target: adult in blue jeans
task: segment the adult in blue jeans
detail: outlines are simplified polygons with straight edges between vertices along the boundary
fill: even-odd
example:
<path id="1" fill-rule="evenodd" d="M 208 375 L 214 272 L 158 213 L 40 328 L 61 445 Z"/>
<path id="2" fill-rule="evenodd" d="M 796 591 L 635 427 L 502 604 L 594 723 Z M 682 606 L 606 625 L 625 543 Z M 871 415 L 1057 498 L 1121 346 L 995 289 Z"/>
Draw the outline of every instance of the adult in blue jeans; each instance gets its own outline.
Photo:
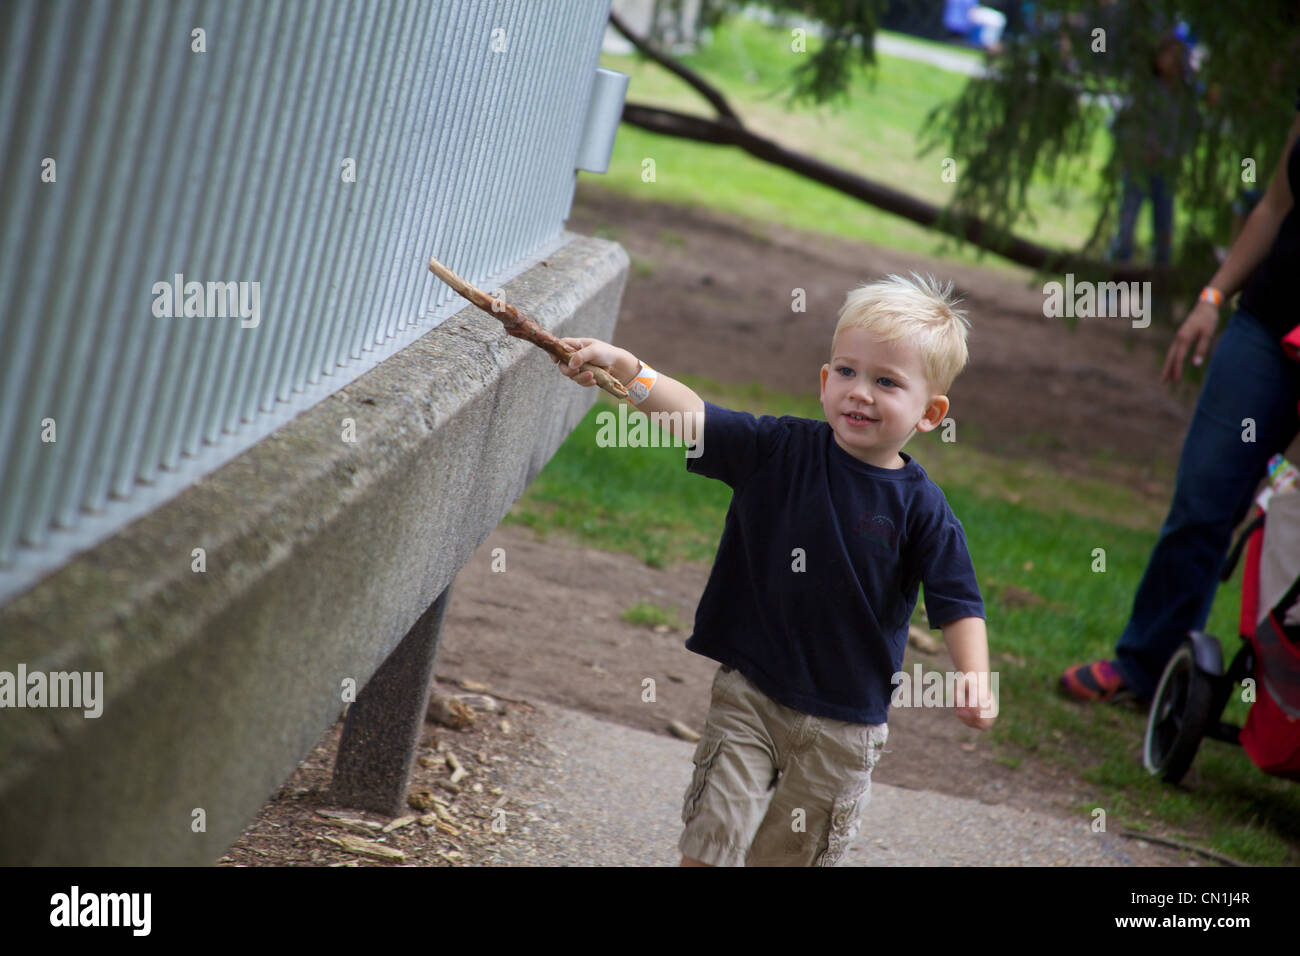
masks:
<path id="1" fill-rule="evenodd" d="M 1156 266 L 1168 266 L 1171 260 L 1173 221 L 1173 196 L 1166 174 L 1155 172 L 1135 173 L 1127 170 L 1122 174 L 1121 201 L 1118 232 L 1110 250 L 1112 260 L 1121 263 L 1130 262 L 1134 251 L 1134 237 L 1141 205 L 1147 197 L 1151 199 L 1154 252 L 1153 261 Z"/>
<path id="2" fill-rule="evenodd" d="M 1127 157 L 1122 179 L 1119 227 L 1110 251 L 1113 262 L 1127 262 L 1132 258 L 1135 232 L 1140 208 L 1145 198 L 1151 198 L 1155 265 L 1164 266 L 1170 264 L 1173 232 L 1173 181 L 1181 158 L 1193 144 L 1198 123 L 1194 93 L 1188 78 L 1187 48 L 1172 31 L 1163 35 L 1152 55 L 1151 64 L 1153 79 L 1150 85 L 1139 89 L 1131 102 L 1120 111 L 1115 120 L 1116 144 Z"/>
<path id="3" fill-rule="evenodd" d="M 1166 663 L 1190 630 L 1205 628 L 1233 531 L 1246 515 L 1269 456 L 1284 450 L 1300 431 L 1300 363 L 1286 354 L 1281 340 L 1300 323 L 1300 302 L 1293 293 L 1300 274 L 1300 211 L 1293 202 L 1300 189 L 1300 115 L 1293 121 L 1279 165 L 1261 202 L 1255 207 L 1225 260 L 1178 331 L 1165 360 L 1161 382 L 1178 381 L 1188 354 L 1201 366 L 1216 330 L 1221 305 L 1239 290 L 1243 293 L 1213 356 L 1182 448 L 1172 504 L 1137 592 L 1130 618 L 1119 640 L 1114 658 L 1068 667 L 1059 680 L 1064 692 L 1080 700 L 1111 700 L 1126 696 L 1149 702 Z"/>

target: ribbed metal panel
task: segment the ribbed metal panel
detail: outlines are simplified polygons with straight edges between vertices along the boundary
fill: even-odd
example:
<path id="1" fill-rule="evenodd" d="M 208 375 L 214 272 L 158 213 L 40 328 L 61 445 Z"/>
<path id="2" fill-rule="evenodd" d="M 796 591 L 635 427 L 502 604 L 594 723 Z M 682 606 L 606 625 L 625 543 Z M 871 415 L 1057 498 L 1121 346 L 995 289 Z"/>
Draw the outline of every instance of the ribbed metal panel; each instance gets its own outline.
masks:
<path id="1" fill-rule="evenodd" d="M 478 284 L 494 288 L 555 247 L 568 212 L 608 6 L 607 0 L 369 0 L 363 3 L 282 0 L 116 0 L 109 2 L 9 0 L 0 6 L 0 516 L 0 601 L 232 458 L 280 425 L 422 335 L 462 304 L 426 270 L 430 254 Z M 204 316 L 156 317 L 154 285 L 178 276 L 202 284 Z M 259 292 L 257 320 L 207 314 L 209 283 L 233 283 L 234 294 Z M 56 162 L 56 182 L 40 179 L 46 156 Z M 206 53 L 192 50 L 194 28 L 205 30 Z M 343 182 L 344 161 L 355 161 L 356 182 Z M 56 441 L 41 440 L 45 419 L 53 419 Z"/>

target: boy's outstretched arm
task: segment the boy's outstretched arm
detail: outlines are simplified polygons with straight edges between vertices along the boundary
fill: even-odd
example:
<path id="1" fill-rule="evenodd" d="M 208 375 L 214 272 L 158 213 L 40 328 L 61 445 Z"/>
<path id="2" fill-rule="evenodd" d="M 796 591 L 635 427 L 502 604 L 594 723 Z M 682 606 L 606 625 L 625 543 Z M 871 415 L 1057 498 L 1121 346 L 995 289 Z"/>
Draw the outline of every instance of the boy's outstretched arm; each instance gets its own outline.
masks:
<path id="1" fill-rule="evenodd" d="M 977 617 L 966 617 L 948 623 L 941 628 L 944 639 L 956 670 L 962 674 L 975 673 L 980 683 L 967 691 L 967 703 L 972 705 L 957 708 L 958 717 L 969 726 L 982 730 L 991 726 L 997 711 L 996 694 L 997 689 L 988 673 L 989 661 L 985 619 Z M 992 700 L 979 700 L 979 692 L 986 689 Z"/>
<path id="2" fill-rule="evenodd" d="M 690 442 L 698 441 L 702 433 L 704 406 L 703 400 L 691 388 L 673 379 L 656 369 L 657 377 L 646 399 L 634 407 L 649 415 L 660 413 L 670 416 L 660 420 L 679 439 Z M 579 370 L 584 361 L 604 366 L 626 387 L 635 377 L 640 364 L 637 358 L 626 350 L 596 339 L 581 337 L 560 339 L 567 347 L 577 350 L 566 367 L 557 362 L 562 373 L 584 386 L 592 386 L 596 383 L 592 372 Z"/>

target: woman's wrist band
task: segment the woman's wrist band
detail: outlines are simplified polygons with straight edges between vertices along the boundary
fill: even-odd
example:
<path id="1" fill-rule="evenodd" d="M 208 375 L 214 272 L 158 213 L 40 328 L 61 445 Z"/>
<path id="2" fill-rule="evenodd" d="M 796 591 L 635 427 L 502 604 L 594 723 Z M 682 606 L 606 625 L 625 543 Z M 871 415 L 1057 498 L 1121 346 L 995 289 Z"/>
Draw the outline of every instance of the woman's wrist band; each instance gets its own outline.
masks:
<path id="1" fill-rule="evenodd" d="M 1218 308 L 1222 307 L 1224 300 L 1224 294 L 1219 290 L 1210 286 L 1206 286 L 1201 290 L 1198 301 L 1207 302 Z"/>
<path id="2" fill-rule="evenodd" d="M 657 372 L 643 362 L 639 362 L 639 368 L 633 379 L 627 385 L 629 400 L 633 405 L 638 405 L 644 402 L 657 379 Z"/>

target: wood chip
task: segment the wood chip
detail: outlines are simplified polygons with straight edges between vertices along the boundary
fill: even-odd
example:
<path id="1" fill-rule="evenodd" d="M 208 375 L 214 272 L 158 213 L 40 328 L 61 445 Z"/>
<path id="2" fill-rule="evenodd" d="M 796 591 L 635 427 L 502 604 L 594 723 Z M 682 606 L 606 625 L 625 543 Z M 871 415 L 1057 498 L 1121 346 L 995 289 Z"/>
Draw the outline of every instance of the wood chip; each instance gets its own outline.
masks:
<path id="1" fill-rule="evenodd" d="M 425 827 L 433 826 L 438 818 L 438 814 L 432 812 L 423 815 L 418 818 L 419 825 Z"/>
<path id="2" fill-rule="evenodd" d="M 440 769 L 445 766 L 446 762 L 445 756 L 439 755 L 423 755 L 418 758 L 418 762 L 422 767 L 434 769 Z"/>
<path id="3" fill-rule="evenodd" d="M 405 854 L 401 851 L 391 847 L 371 841 L 363 840 L 345 834 L 338 839 L 327 836 L 325 839 L 352 853 L 377 859 L 386 860 L 405 861 Z"/>
<path id="4" fill-rule="evenodd" d="M 448 781 L 453 784 L 458 784 L 468 773 L 453 752 L 448 751 L 446 758 L 447 765 L 451 767 L 453 771 Z"/>
<path id="5" fill-rule="evenodd" d="M 511 732 L 511 726 L 508 720 L 502 719 L 499 724 L 500 732 L 504 735 L 509 735 Z"/>
<path id="6" fill-rule="evenodd" d="M 469 680 L 458 680 L 456 683 L 464 690 L 472 692 L 483 693 L 490 693 L 490 687 L 486 684 L 480 682 Z"/>
<path id="7" fill-rule="evenodd" d="M 344 829 L 370 836 L 378 832 L 380 828 L 379 825 L 371 825 L 367 821 L 338 819 L 324 820 L 327 825 Z"/>
<path id="8" fill-rule="evenodd" d="M 381 824 L 352 817 L 338 812 L 317 810 L 317 814 L 324 818 L 323 822 L 331 826 L 342 828 L 368 835 L 372 835 L 381 829 Z"/>
<path id="9" fill-rule="evenodd" d="M 452 824 L 442 820 L 437 820 L 434 825 L 437 830 L 449 836 L 455 837 L 460 835 L 460 830 Z"/>
<path id="10" fill-rule="evenodd" d="M 382 833 L 389 833 L 402 828 L 408 826 L 417 820 L 417 816 L 411 815 L 397 818 L 392 821 L 382 828 Z"/>
<path id="11" fill-rule="evenodd" d="M 370 822 L 361 820 L 353 815 L 345 812 L 320 809 L 314 811 L 320 816 L 333 819 L 349 820 L 366 824 Z M 373 824 L 378 829 L 379 824 Z"/>
<path id="12" fill-rule="evenodd" d="M 473 710 L 461 701 L 435 693 L 431 693 L 426 715 L 428 720 L 458 730 L 464 729 L 472 725 L 475 719 Z"/>
<path id="13" fill-rule="evenodd" d="M 668 725 L 668 730 L 675 736 L 688 741 L 694 742 L 699 740 L 701 735 L 689 727 L 677 720 L 672 720 Z"/>
<path id="14" fill-rule="evenodd" d="M 496 714 L 504 711 L 503 706 L 492 697 L 484 694 L 460 694 L 451 699 L 457 701 L 476 711 Z"/>
<path id="15" fill-rule="evenodd" d="M 408 796 L 408 805 L 412 808 L 424 812 L 426 812 L 432 809 L 436 801 L 432 792 L 426 789 L 412 790 Z"/>

